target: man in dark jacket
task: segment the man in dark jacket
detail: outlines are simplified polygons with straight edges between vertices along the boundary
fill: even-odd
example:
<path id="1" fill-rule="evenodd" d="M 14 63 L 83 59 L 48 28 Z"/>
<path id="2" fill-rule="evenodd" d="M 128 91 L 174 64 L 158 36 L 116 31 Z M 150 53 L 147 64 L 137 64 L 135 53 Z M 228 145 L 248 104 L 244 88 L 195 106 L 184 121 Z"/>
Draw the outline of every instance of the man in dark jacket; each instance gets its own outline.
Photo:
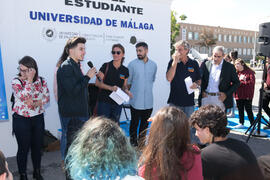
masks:
<path id="1" fill-rule="evenodd" d="M 220 46 L 216 46 L 213 50 L 213 57 L 212 55 L 213 60 L 206 62 L 202 69 L 202 80 L 201 87 L 202 101 L 202 105 L 213 104 L 218 106 L 225 111 L 233 106 L 233 92 L 236 91 L 240 84 L 234 65 L 224 60 L 224 47 Z"/>
<path id="2" fill-rule="evenodd" d="M 84 59 L 85 51 L 85 38 L 79 37 L 74 37 L 69 39 L 65 47 L 63 54 L 67 52 L 67 59 L 62 63 L 57 72 L 58 100 L 58 107 L 60 116 L 62 123 L 68 128 L 66 133 L 67 137 L 67 141 L 66 152 L 72 142 L 74 134 L 81 128 L 85 121 L 89 119 L 88 91 L 88 83 L 91 77 L 95 76 L 96 70 L 93 66 L 84 76 L 80 67 L 80 62 Z"/>

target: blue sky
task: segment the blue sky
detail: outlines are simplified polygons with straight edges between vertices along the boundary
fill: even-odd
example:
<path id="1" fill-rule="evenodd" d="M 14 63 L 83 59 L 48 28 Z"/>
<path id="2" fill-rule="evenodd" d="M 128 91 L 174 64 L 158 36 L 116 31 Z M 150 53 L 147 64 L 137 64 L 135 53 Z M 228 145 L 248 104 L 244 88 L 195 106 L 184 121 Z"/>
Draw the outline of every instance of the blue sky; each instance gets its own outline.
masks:
<path id="1" fill-rule="evenodd" d="M 250 30 L 258 30 L 259 24 L 263 22 L 270 22 L 270 0 L 184 0 L 173 0 L 172 2 L 171 9 L 177 11 L 178 15 L 185 14 L 188 18 L 183 22 L 189 23 L 205 25 L 226 27 L 228 28 L 232 28 Z"/>

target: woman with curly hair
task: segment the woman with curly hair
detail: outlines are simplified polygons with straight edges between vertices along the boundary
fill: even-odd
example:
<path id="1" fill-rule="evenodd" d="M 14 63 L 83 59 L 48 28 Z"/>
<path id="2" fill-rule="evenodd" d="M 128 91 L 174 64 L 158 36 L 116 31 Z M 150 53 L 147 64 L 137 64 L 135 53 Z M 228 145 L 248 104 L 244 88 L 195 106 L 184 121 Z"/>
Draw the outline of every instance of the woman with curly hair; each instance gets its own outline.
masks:
<path id="1" fill-rule="evenodd" d="M 213 105 L 207 105 L 202 107 L 191 115 L 190 120 L 192 124 L 196 129 L 196 134 L 202 143 L 209 145 L 203 149 L 201 155 L 202 159 L 203 171 L 203 175 L 205 179 L 214 180 L 252 180 L 256 179 L 261 180 L 263 179 L 255 157 L 253 153 L 246 143 L 232 138 L 227 138 L 229 131 L 227 127 L 227 118 L 225 113 L 220 107 Z"/>
<path id="2" fill-rule="evenodd" d="M 148 143 L 143 151 L 142 155 L 140 159 L 140 164 L 142 165 L 139 169 L 139 175 L 143 177 L 147 180 L 192 180 L 203 180 L 200 152 L 197 146 L 190 145 L 190 136 L 188 119 L 184 112 L 178 108 L 173 106 L 169 107 L 165 107 L 159 110 L 155 116 L 151 120 L 153 121 L 150 130 L 148 141 Z"/>
<path id="3" fill-rule="evenodd" d="M 72 144 L 68 152 L 66 160 L 66 166 L 69 174 L 72 179 L 77 180 L 100 180 L 129 179 L 140 180 L 140 176 L 136 176 L 136 172 L 137 160 L 135 151 L 127 139 L 119 126 L 114 122 L 104 117 L 96 117 L 96 118 L 88 120 L 83 127 L 78 133 L 76 138 Z"/>

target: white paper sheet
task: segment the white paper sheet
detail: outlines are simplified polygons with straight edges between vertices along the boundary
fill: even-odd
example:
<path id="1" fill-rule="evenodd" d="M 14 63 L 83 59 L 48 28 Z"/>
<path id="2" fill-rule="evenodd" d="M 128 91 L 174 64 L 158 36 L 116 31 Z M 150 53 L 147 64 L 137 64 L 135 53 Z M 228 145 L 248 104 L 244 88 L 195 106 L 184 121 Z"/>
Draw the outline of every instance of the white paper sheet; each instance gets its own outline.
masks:
<path id="1" fill-rule="evenodd" d="M 191 77 L 190 76 L 186 78 L 185 77 L 185 81 L 184 79 L 186 86 L 186 87 L 188 94 L 190 94 L 194 92 L 194 89 L 189 88 L 191 87 L 193 83 Z"/>
<path id="2" fill-rule="evenodd" d="M 118 87 L 117 91 L 113 91 L 109 96 L 111 98 L 118 104 L 120 105 L 124 103 L 122 102 L 128 102 L 129 100 L 129 96 L 123 91 L 119 88 Z"/>

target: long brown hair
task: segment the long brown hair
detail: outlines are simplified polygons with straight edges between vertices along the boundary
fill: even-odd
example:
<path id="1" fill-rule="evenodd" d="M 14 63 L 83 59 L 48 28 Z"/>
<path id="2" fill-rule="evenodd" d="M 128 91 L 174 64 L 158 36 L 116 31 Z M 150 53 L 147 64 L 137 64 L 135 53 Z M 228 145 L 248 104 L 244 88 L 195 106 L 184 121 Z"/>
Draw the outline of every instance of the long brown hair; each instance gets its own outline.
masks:
<path id="1" fill-rule="evenodd" d="M 251 71 L 255 74 L 255 71 L 253 70 L 249 67 L 248 67 L 244 61 L 245 60 L 243 60 L 240 58 L 239 58 L 235 60 L 235 63 L 238 62 L 243 66 L 244 70 L 249 69 Z"/>
<path id="2" fill-rule="evenodd" d="M 191 159 L 188 166 L 181 163 L 181 159 L 184 153 L 189 151 L 192 152 L 193 149 L 190 144 L 190 133 L 188 119 L 184 112 L 178 108 L 170 106 L 171 107 L 165 107 L 159 110 L 155 116 L 153 117 L 153 121 L 150 130 L 149 136 L 148 143 L 144 149 L 141 157 L 139 161 L 140 165 L 144 164 L 145 166 L 144 178 L 147 180 L 151 180 L 155 177 L 160 180 L 168 180 L 166 179 L 175 180 L 173 179 L 181 180 L 181 174 L 184 174 L 187 178 L 186 174 L 189 169 L 191 169 L 194 163 L 194 153 L 189 153 L 191 155 Z M 156 168 L 156 174 L 152 173 L 154 168 Z"/>

